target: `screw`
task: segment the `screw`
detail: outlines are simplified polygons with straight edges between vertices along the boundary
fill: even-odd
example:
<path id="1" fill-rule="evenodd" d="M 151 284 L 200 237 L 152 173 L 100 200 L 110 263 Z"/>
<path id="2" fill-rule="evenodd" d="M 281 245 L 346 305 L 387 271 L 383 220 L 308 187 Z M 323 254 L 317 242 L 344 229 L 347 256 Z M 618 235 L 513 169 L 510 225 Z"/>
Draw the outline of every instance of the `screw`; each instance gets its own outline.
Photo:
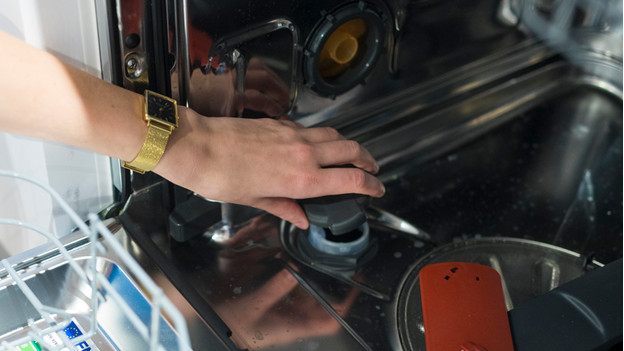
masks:
<path id="1" fill-rule="evenodd" d="M 134 58 L 129 58 L 127 61 L 126 65 L 129 71 L 130 70 L 134 70 L 136 69 L 138 65 L 138 61 Z"/>
<path id="2" fill-rule="evenodd" d="M 131 79 L 135 79 L 141 76 L 141 75 L 143 71 L 142 62 L 141 58 L 137 55 L 136 54 L 132 54 L 126 58 L 125 67 L 126 65 L 126 76 Z"/>

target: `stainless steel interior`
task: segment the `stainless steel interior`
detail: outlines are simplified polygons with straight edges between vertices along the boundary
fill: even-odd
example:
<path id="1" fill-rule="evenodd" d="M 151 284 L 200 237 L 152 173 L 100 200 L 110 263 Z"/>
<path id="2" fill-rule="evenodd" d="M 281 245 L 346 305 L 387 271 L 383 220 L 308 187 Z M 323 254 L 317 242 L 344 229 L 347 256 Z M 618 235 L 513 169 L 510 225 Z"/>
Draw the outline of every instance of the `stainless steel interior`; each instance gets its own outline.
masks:
<path id="1" fill-rule="evenodd" d="M 604 28 L 602 18 L 581 19 L 581 30 L 566 30 L 566 43 L 524 20 L 528 4 L 549 15 L 551 1 L 439 0 L 343 2 L 329 1 L 266 2 L 178 0 L 162 2 L 162 33 L 142 22 L 128 22 L 131 1 L 118 3 L 111 15 L 118 20 L 121 82 L 127 89 L 157 88 L 206 115 L 285 117 L 306 125 L 331 126 L 366 146 L 379 162 L 387 195 L 370 203 L 369 247 L 355 256 L 321 257 L 307 254 L 307 233 L 266 214 L 257 213 L 232 222 L 232 234 L 216 240 L 211 230 L 180 244 L 168 234 L 168 219 L 178 192 L 164 179 L 134 176 L 132 193 L 116 221 L 115 235 L 186 317 L 194 349 L 305 350 L 406 350 L 420 348 L 401 331 L 420 326 L 405 302 L 422 264 L 444 258 L 450 247 L 468 250 L 460 259 L 483 261 L 469 250 L 483 242 L 495 247 L 485 262 L 498 269 L 507 281 L 508 308 L 622 256 L 622 67 L 621 28 Z M 337 94 L 327 93 L 305 74 L 315 53 L 313 37 L 338 10 L 359 8 L 386 32 L 375 39 L 384 44 L 360 82 Z M 67 288 L 65 294 L 47 297 L 61 308 L 78 308 L 85 302 L 61 261 L 46 267 L 35 267 L 31 283 L 44 297 L 50 280 Z M 255 71 L 272 72 L 263 83 L 277 89 L 277 103 L 265 111 L 239 97 L 254 86 Z M 138 347 L 130 333 L 119 332 L 112 305 L 97 320 L 106 334 L 131 348 Z M 141 288 L 119 273 L 119 288 L 142 305 Z M 531 290 L 508 272 L 513 265 L 535 277 L 538 287 Z M 99 267 L 108 273 L 125 270 L 116 258 L 102 254 Z M 162 35 L 155 46 L 123 40 L 135 33 L 143 38 L 149 33 Z M 3 309 L 24 299 L 0 288 Z M 167 62 L 153 61 L 152 51 L 164 50 Z M 3 322 L 1 334 L 17 327 Z M 150 15 L 139 5 L 137 18 Z M 619 46 L 610 38 L 611 32 L 620 38 Z M 96 341 L 101 350 L 107 349 L 104 340 Z"/>
<path id="2" fill-rule="evenodd" d="M 574 251 L 578 258 L 574 265 L 582 272 L 593 259 L 606 264 L 622 256 L 622 119 L 622 100 L 616 84 L 587 74 L 550 52 L 545 45 L 529 39 L 504 51 L 449 72 L 423 86 L 418 85 L 336 116 L 336 126 L 368 147 L 382 164 L 381 176 L 387 187 L 387 195 L 372 205 L 401 218 L 432 237 L 434 243 L 382 224 L 370 229 L 376 245 L 374 255 L 351 269 L 333 269 L 297 253 L 297 231 L 265 214 L 239 225 L 233 238 L 216 246 L 208 234 L 185 243 L 172 243 L 165 231 L 167 207 L 150 206 L 149 215 L 141 205 L 166 196 L 166 188 L 161 182 L 133 195 L 122 219 L 128 230 L 150 235 L 133 235 L 141 244 L 158 252 L 158 259 L 175 273 L 168 276 L 176 286 L 182 286 L 199 296 L 199 305 L 210 305 L 231 331 L 231 339 L 238 348 L 287 350 L 356 349 L 372 350 L 409 349 L 397 332 L 402 319 L 397 311 L 402 286 L 417 264 L 436 247 L 446 243 L 467 242 L 475 238 L 512 238 L 535 241 Z M 380 118 L 346 123 L 360 111 L 369 111 Z M 153 214 L 163 213 L 163 221 L 154 220 Z M 542 259 L 555 260 L 547 252 Z M 565 263 L 561 270 L 573 269 Z"/>
<path id="3" fill-rule="evenodd" d="M 387 34 L 379 39 L 383 44 L 374 66 L 360 83 L 339 94 L 326 93 L 306 74 L 316 49 L 314 36 L 332 15 L 340 19 L 342 2 L 330 1 L 248 5 L 247 1 L 175 1 L 169 6 L 170 52 L 177 60 L 170 73 L 172 95 L 205 115 L 288 117 L 304 125 L 329 125 L 366 146 L 379 161 L 387 195 L 371 202 L 369 248 L 353 256 L 310 255 L 307 234 L 269 215 L 254 215 L 232 223 L 232 233 L 216 238 L 211 230 L 184 243 L 173 242 L 166 231 L 170 194 L 167 182 L 156 182 L 132 194 L 120 219 L 141 251 L 137 257 L 150 256 L 202 317 L 208 306 L 223 322 L 217 331 L 230 348 L 285 350 L 408 350 L 423 347 L 409 338 L 404 329 L 419 328 L 411 305 L 404 307 L 420 265 L 439 258 L 445 247 L 469 247 L 465 259 L 471 259 L 470 243 L 497 243 L 489 261 L 507 280 L 508 308 L 622 256 L 622 50 L 612 38 L 621 36 L 621 27 L 605 27 L 609 16 L 576 19 L 554 35 L 544 25 L 562 19 L 550 1 L 359 1 L 363 10 L 379 14 Z M 279 106 L 262 111 L 240 99 L 253 85 L 257 70 L 273 71 L 265 85 L 278 89 Z M 515 280 L 522 270 L 541 282 L 533 290 Z M 501 252 L 516 252 L 501 259 Z"/>

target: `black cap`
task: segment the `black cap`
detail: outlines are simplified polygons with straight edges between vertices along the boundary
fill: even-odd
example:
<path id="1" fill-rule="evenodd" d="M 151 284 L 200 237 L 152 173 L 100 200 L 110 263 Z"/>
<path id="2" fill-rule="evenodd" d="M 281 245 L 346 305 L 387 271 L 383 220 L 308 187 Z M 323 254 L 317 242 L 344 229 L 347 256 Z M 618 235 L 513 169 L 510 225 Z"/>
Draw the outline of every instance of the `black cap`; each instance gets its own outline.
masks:
<path id="1" fill-rule="evenodd" d="M 311 224 L 328 229 L 335 235 L 339 235 L 347 233 L 361 226 L 367 219 L 365 210 L 369 203 L 370 197 L 365 195 L 355 194 L 345 194 L 298 200 L 303 208 Z"/>

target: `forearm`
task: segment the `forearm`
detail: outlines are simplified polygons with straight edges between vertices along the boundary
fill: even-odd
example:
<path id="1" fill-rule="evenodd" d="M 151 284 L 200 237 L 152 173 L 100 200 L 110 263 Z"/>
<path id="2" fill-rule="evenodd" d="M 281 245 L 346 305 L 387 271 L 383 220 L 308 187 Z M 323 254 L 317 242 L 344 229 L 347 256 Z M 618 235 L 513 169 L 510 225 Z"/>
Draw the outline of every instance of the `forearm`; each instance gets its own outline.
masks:
<path id="1" fill-rule="evenodd" d="M 115 86 L 63 62 L 51 55 L 28 45 L 0 31 L 0 76 L 2 80 L 0 87 L 0 121 L 3 131 L 73 145 L 124 160 L 132 160 L 141 147 L 147 132 L 145 122 L 141 120 L 142 96 Z"/>
<path id="2" fill-rule="evenodd" d="M 330 128 L 304 128 L 291 121 L 278 121 L 270 119 L 248 120 L 233 118 L 207 118 L 181 106 L 179 126 L 170 137 L 166 149 L 154 171 L 172 182 L 212 199 L 257 207 L 263 209 L 305 228 L 308 222 L 301 208 L 293 199 L 350 193 L 382 196 L 385 190 L 382 183 L 372 175 L 378 171 L 378 166 L 371 155 L 356 142 L 345 140 L 337 131 Z M 0 128 L 4 131 L 77 146 L 126 161 L 132 161 L 143 145 L 148 129 L 142 118 L 143 97 L 101 80 L 64 63 L 52 56 L 0 32 L 0 118 Z M 335 168 L 330 166 L 350 164 L 357 168 Z"/>

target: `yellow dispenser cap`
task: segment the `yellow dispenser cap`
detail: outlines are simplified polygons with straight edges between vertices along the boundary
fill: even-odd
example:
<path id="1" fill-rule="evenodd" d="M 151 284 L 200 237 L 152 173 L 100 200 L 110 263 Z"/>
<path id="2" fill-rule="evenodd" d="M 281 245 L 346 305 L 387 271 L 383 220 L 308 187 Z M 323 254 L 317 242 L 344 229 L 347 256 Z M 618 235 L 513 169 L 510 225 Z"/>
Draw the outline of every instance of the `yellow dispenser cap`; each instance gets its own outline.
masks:
<path id="1" fill-rule="evenodd" d="M 348 64 L 355 56 L 358 49 L 358 43 L 357 38 L 353 37 L 351 34 L 340 29 L 337 29 L 330 37 L 327 41 L 323 49 L 333 61 L 339 64 Z"/>
<path id="2" fill-rule="evenodd" d="M 336 29 L 328 38 L 321 52 L 319 67 L 322 78 L 330 78 L 336 76 L 345 71 L 356 56 L 360 48 L 359 43 L 359 38 L 366 33 L 366 22 L 362 19 L 355 19 L 345 23 Z"/>

